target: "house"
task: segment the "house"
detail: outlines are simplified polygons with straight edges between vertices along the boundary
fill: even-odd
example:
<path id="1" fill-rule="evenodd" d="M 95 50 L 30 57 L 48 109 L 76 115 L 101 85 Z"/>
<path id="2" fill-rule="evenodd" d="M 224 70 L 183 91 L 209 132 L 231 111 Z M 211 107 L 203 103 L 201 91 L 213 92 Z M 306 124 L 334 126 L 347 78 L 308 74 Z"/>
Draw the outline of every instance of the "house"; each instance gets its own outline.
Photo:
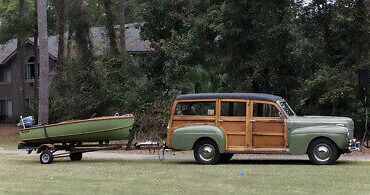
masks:
<path id="1" fill-rule="evenodd" d="M 26 62 L 24 65 L 24 91 L 25 99 L 21 100 L 17 97 L 17 90 L 19 90 L 15 83 L 14 78 L 16 58 L 17 52 L 17 39 L 9 40 L 6 44 L 0 45 L 0 121 L 14 121 L 18 120 L 20 115 L 22 115 L 20 106 L 22 100 L 24 102 L 25 107 L 31 107 L 31 100 L 35 92 L 35 83 L 36 71 L 38 67 L 35 63 L 35 47 L 33 38 L 28 38 L 26 42 L 26 51 L 24 57 Z M 140 39 L 140 30 L 138 29 L 136 24 L 126 24 L 126 51 L 129 53 L 135 53 L 144 54 L 152 51 L 149 41 Z M 95 55 L 101 55 L 109 49 L 109 41 L 107 37 L 105 28 L 99 27 L 94 27 L 90 29 L 90 38 L 94 48 Z M 58 36 L 50 36 L 48 42 L 50 70 L 51 70 L 50 75 L 53 76 L 53 68 L 58 61 L 57 57 L 58 51 Z M 65 33 L 65 47 L 64 51 L 67 52 L 68 33 Z M 75 45 L 72 41 L 71 47 L 72 55 L 76 53 Z M 118 30 L 119 26 L 114 26 Z"/>

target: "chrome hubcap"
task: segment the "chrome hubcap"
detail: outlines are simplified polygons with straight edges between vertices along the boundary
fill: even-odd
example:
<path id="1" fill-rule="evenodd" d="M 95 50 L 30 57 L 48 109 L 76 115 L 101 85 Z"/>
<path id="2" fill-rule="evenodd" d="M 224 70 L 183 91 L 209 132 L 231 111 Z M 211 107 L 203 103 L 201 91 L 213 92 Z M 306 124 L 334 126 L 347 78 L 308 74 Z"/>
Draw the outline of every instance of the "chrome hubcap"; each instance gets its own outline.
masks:
<path id="1" fill-rule="evenodd" d="M 322 162 L 325 161 L 329 160 L 331 156 L 331 150 L 329 146 L 325 144 L 320 144 L 316 146 L 314 151 L 314 155 L 317 160 Z"/>
<path id="2" fill-rule="evenodd" d="M 210 161 L 214 158 L 215 154 L 215 149 L 212 145 L 208 144 L 207 144 L 200 146 L 199 152 L 200 158 L 204 161 Z"/>
<path id="3" fill-rule="evenodd" d="M 44 162 L 48 162 L 50 158 L 49 155 L 45 154 L 43 154 L 42 157 L 42 161 Z"/>

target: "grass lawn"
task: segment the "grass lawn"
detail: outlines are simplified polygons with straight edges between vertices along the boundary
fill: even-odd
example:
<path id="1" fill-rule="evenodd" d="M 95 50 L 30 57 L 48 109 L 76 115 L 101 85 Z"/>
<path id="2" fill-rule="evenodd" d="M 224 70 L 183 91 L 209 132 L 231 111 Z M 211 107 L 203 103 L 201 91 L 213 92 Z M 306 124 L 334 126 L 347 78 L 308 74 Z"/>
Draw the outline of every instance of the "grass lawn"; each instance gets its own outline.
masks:
<path id="1" fill-rule="evenodd" d="M 16 150 L 18 146 L 17 147 L 19 140 L 17 139 L 2 139 L 0 136 L 0 149 L 2 148 L 7 149 Z"/>
<path id="2" fill-rule="evenodd" d="M 19 155 L 9 155 L 1 154 L 0 159 L 0 194 L 28 193 L 35 194 L 44 193 L 77 194 L 120 194 L 124 193 L 153 194 L 163 193 L 168 194 L 205 194 L 243 193 L 286 194 L 292 193 L 309 194 L 313 193 L 328 194 L 345 194 L 349 193 L 370 194 L 370 162 L 340 162 L 333 166 L 314 166 L 305 161 L 241 161 L 235 160 L 228 164 L 211 166 L 199 165 L 189 160 L 166 160 L 162 162 L 158 160 L 139 160 L 93 159 L 84 158 L 81 162 L 72 162 L 67 159 L 57 159 L 52 165 L 40 165 L 37 156 Z M 240 171 L 244 172 L 244 176 L 239 176 Z"/>

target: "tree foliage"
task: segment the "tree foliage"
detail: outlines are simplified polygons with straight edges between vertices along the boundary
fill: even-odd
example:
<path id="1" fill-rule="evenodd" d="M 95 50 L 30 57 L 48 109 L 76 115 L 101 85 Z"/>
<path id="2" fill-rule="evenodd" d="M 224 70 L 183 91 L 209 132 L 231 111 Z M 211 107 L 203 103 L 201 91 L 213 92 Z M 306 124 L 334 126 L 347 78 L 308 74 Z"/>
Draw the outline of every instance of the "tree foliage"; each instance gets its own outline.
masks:
<path id="1" fill-rule="evenodd" d="M 100 115 L 118 113 L 134 113 L 137 118 L 137 127 L 144 134 L 157 134 L 163 137 L 169 114 L 170 106 L 174 97 L 183 93 L 214 92 L 261 92 L 279 95 L 287 99 L 298 114 L 348 116 L 355 120 L 357 129 L 362 129 L 364 114 L 362 98 L 359 94 L 356 71 L 361 67 L 370 67 L 369 52 L 370 29 L 368 21 L 369 3 L 362 0 L 330 0 L 296 1 L 281 0 L 275 1 L 208 0 L 125 0 L 125 16 L 126 23 L 136 22 L 141 30 L 141 37 L 150 41 L 154 51 L 144 57 L 138 55 L 130 56 L 126 59 L 115 52 L 99 56 L 90 56 L 89 52 L 80 56 L 83 61 L 69 57 L 54 79 L 51 96 L 51 121 L 60 121 L 69 119 L 86 118 L 96 113 Z M 103 27 L 120 24 L 118 4 L 121 0 L 78 0 L 85 11 L 81 11 L 74 3 L 67 3 L 66 10 L 67 28 L 73 33 L 79 47 L 92 50 L 88 43 L 86 29 L 95 26 Z M 12 1 L 4 1 L 0 6 L 3 18 L 3 24 L 0 29 L 0 41 L 8 39 L 12 36 L 11 31 L 16 30 L 16 17 L 12 20 L 17 5 Z M 50 1 L 49 11 L 50 23 L 50 34 L 55 34 L 56 1 Z M 106 19 L 104 1 L 110 3 L 110 20 Z M 29 6 L 33 1 L 27 0 Z M 357 136 L 362 132 L 358 131 Z"/>
<path id="2" fill-rule="evenodd" d="M 164 85 L 172 94 L 206 92 L 260 92 L 276 94 L 286 98 L 300 114 L 315 114 L 348 116 L 354 118 L 358 130 L 364 117 L 364 111 L 358 91 L 356 71 L 360 67 L 369 67 L 369 36 L 368 13 L 364 1 L 360 0 L 351 1 L 347 0 L 329 1 L 315 0 L 305 6 L 303 2 L 287 1 L 226 1 L 218 0 L 196 1 L 147 0 L 142 2 L 138 12 L 145 21 L 142 31 L 143 36 L 151 41 L 161 57 L 155 56 L 159 61 L 152 65 Z"/>

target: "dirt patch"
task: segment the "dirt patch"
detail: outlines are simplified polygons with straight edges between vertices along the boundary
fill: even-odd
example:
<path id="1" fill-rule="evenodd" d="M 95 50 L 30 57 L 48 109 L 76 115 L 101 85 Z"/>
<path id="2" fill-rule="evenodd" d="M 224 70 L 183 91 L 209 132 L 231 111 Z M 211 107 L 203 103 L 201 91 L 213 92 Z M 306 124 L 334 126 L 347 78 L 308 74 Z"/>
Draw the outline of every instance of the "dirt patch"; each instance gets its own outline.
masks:
<path id="1" fill-rule="evenodd" d="M 17 127 L 15 123 L 0 123 L 0 149 L 7 148 L 9 148 L 14 149 L 19 141 L 19 137 L 18 132 L 19 128 Z"/>
<path id="2" fill-rule="evenodd" d="M 354 152 L 343 154 L 343 156 L 370 156 L 370 148 L 368 148 L 362 147 L 360 152 Z"/>
<path id="3" fill-rule="evenodd" d="M 15 123 L 0 123 L 0 137 L 18 137 L 18 133 L 19 127 L 17 127 Z"/>

